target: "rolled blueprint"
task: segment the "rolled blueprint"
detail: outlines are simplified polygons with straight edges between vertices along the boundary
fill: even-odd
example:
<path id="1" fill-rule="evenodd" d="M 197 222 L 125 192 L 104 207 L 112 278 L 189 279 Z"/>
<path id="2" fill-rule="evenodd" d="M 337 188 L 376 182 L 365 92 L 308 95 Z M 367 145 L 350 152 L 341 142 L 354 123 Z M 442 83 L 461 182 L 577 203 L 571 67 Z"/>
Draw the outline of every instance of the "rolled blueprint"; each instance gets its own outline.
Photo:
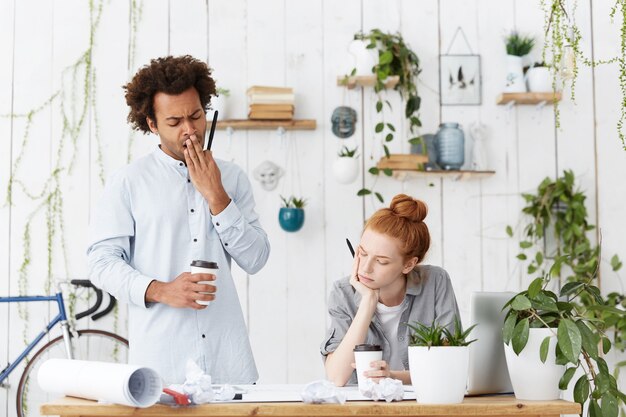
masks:
<path id="1" fill-rule="evenodd" d="M 148 407 L 155 404 L 159 400 L 162 389 L 162 381 L 157 372 L 149 368 L 132 365 L 102 362 L 62 359 L 49 359 L 41 365 L 37 377 L 40 388 L 48 392 L 136 407 Z"/>

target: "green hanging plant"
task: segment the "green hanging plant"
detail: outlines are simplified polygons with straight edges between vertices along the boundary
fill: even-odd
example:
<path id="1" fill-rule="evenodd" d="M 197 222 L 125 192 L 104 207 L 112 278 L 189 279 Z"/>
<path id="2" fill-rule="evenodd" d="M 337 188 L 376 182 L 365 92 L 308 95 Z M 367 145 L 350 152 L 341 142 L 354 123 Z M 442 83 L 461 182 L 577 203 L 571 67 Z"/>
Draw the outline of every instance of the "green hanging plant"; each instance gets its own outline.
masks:
<path id="1" fill-rule="evenodd" d="M 377 136 L 382 138 L 382 146 L 385 156 L 389 157 L 390 153 L 387 144 L 395 139 L 396 128 L 392 123 L 385 121 L 385 105 L 389 111 L 393 111 L 391 103 L 383 98 L 381 93 L 385 90 L 385 82 L 389 76 L 399 76 L 399 83 L 393 88 L 399 92 L 404 104 L 404 115 L 409 124 L 409 132 L 412 137 L 408 142 L 415 144 L 423 142 L 417 131 L 422 125 L 419 115 L 421 100 L 417 88 L 417 78 L 421 71 L 419 59 L 417 55 L 405 42 L 400 33 L 386 33 L 378 29 L 372 29 L 369 33 L 365 34 L 361 32 L 355 34 L 354 39 L 370 42 L 366 48 L 378 50 L 379 63 L 372 68 L 373 74 L 377 76 L 374 90 L 377 94 L 376 111 L 380 119 L 375 126 L 374 131 Z M 370 189 L 364 188 L 357 192 L 357 196 L 374 195 L 381 203 L 385 201 L 381 194 Z M 392 169 L 380 169 L 374 166 L 367 169 L 370 174 L 378 176 L 381 172 L 388 176 L 392 175 Z M 345 76 L 343 83 L 347 83 L 349 76 Z M 357 73 L 355 68 L 350 75 Z"/>
<path id="2" fill-rule="evenodd" d="M 619 13 L 622 19 L 620 35 L 620 52 L 619 56 L 603 60 L 594 60 L 584 55 L 580 45 L 582 38 L 581 32 L 574 19 L 577 5 L 576 0 L 571 0 L 571 10 L 566 10 L 567 0 L 541 0 L 540 6 L 544 13 L 544 21 L 545 41 L 542 56 L 544 62 L 552 62 L 550 69 L 552 76 L 552 88 L 555 93 L 563 89 L 569 81 L 570 85 L 570 97 L 573 102 L 576 98 L 575 94 L 579 61 L 588 66 L 593 67 L 604 64 L 619 63 L 619 84 L 622 97 L 620 109 L 620 116 L 617 123 L 617 132 L 623 147 L 626 151 L 626 135 L 624 131 L 624 123 L 626 119 L 626 0 L 616 0 L 610 12 L 611 21 Z M 560 110 L 556 94 L 553 100 L 554 107 L 556 128 L 560 128 Z M 546 56 L 548 52 L 552 55 L 552 59 L 548 61 Z"/>

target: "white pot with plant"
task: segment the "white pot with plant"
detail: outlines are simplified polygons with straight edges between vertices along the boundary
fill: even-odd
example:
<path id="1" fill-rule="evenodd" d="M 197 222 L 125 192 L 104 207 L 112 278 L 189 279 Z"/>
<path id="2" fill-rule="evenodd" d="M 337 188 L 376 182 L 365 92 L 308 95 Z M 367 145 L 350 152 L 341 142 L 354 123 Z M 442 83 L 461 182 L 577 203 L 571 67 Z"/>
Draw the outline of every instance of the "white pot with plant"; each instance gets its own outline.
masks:
<path id="1" fill-rule="evenodd" d="M 211 108 L 218 111 L 218 120 L 223 120 L 228 118 L 227 98 L 230 96 L 230 90 L 218 87 L 216 88 L 217 95 L 211 98 Z"/>
<path id="2" fill-rule="evenodd" d="M 507 54 L 506 59 L 506 80 L 504 92 L 513 93 L 526 92 L 526 84 L 524 79 L 523 66 L 523 57 L 527 55 L 532 49 L 535 41 L 533 37 L 520 36 L 517 32 L 513 32 L 505 38 Z"/>
<path id="3" fill-rule="evenodd" d="M 412 331 L 408 352 L 411 381 L 416 395 L 416 402 L 424 404 L 447 404 L 462 403 L 465 394 L 469 367 L 469 352 L 468 345 L 476 340 L 466 341 L 475 324 L 463 332 L 460 321 L 456 318 L 453 331 L 434 323 L 430 327 L 417 322 L 409 326 Z"/>
<path id="4" fill-rule="evenodd" d="M 338 158 L 333 162 L 333 173 L 335 178 L 339 183 L 346 184 L 352 183 L 357 178 L 359 169 L 359 161 L 356 152 L 358 148 L 350 149 L 344 146 L 338 154 Z"/>
<path id="5" fill-rule="evenodd" d="M 526 77 L 529 92 L 550 92 L 553 90 L 552 85 L 552 76 L 549 67 L 543 62 L 539 63 L 536 63 L 531 67 L 527 70 Z"/>

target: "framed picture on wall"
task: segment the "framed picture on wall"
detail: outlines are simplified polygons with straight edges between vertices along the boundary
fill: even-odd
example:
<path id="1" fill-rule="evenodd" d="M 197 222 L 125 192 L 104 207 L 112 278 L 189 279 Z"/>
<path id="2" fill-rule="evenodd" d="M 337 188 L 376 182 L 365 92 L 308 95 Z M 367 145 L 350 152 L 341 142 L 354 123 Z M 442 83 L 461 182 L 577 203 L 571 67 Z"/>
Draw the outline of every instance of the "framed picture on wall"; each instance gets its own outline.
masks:
<path id="1" fill-rule="evenodd" d="M 440 55 L 440 103 L 443 105 L 481 105 L 481 76 L 480 55 Z"/>

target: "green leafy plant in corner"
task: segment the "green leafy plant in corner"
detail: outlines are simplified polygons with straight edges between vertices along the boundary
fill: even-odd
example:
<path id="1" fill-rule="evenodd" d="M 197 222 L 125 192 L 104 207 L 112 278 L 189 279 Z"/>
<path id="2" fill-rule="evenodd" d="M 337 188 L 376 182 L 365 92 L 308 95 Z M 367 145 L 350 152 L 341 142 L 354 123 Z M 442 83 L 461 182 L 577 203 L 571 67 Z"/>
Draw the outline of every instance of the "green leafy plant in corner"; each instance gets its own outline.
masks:
<path id="1" fill-rule="evenodd" d="M 595 226 L 589 223 L 587 210 L 585 205 L 586 195 L 576 186 L 574 173 L 570 170 L 565 170 L 562 176 L 556 179 L 546 178 L 539 185 L 536 192 L 522 194 L 526 204 L 522 211 L 527 220 L 519 243 L 520 251 L 516 257 L 527 264 L 527 275 L 538 274 L 543 277 L 550 273 L 560 278 L 568 285 L 574 285 L 575 289 L 582 288 L 585 281 L 596 282 L 598 268 L 602 259 L 599 244 L 592 244 L 588 234 L 595 230 Z M 626 332 L 626 317 L 613 314 L 613 310 L 592 310 L 588 312 L 590 317 L 604 320 L 605 324 L 614 331 L 614 345 L 622 352 L 626 347 L 624 336 Z M 578 299 L 584 308 L 593 305 L 601 298 L 599 290 L 592 298 L 588 292 L 583 292 Z M 601 303 L 615 306 L 626 304 L 623 294 L 612 293 Z M 616 272 L 622 267 L 622 263 L 617 255 L 613 255 L 610 261 L 611 269 Z M 508 235 L 513 237 L 513 230 L 509 225 L 506 230 Z M 552 248 L 547 245 L 549 241 L 555 242 Z"/>
<path id="2" fill-rule="evenodd" d="M 626 403 L 626 396 L 618 389 L 616 379 L 609 371 L 608 365 L 601 355 L 609 352 L 612 344 L 605 333 L 606 325 L 604 319 L 592 318 L 589 312 L 596 311 L 606 311 L 623 316 L 625 312 L 607 305 L 601 297 L 599 288 L 593 285 L 593 276 L 581 281 L 567 283 L 560 291 L 561 300 L 554 292 L 547 289 L 550 278 L 555 276 L 555 267 L 549 273 L 532 281 L 527 290 L 520 292 L 505 305 L 503 310 L 507 310 L 502 334 L 504 343 L 511 346 L 517 356 L 526 347 L 531 328 L 550 328 L 556 338 L 556 364 L 565 365 L 565 371 L 559 382 L 559 389 L 565 390 L 579 367 L 584 373 L 574 384 L 574 400 L 583 407 L 589 402 L 589 417 L 617 417 L 619 402 Z M 541 361 L 545 363 L 549 354 L 550 335 L 541 342 L 539 353 Z M 587 305 L 583 305 L 575 300 L 585 295 L 593 301 Z"/>
<path id="3" fill-rule="evenodd" d="M 297 208 L 302 209 L 305 207 L 306 203 L 306 199 L 301 198 L 297 198 L 293 196 L 286 198 L 282 196 L 280 196 L 281 199 L 283 203 L 283 207 L 288 208 Z"/>
<path id="4" fill-rule="evenodd" d="M 375 134 L 382 138 L 382 146 L 385 156 L 389 158 L 390 152 L 387 144 L 393 140 L 397 132 L 395 125 L 385 120 L 385 106 L 389 111 L 393 111 L 391 103 L 382 97 L 382 93 L 385 89 L 385 82 L 389 76 L 399 76 L 399 83 L 393 88 L 399 92 L 404 104 L 404 115 L 408 121 L 409 133 L 412 137 L 409 142 L 413 144 L 422 142 L 417 129 L 422 126 L 419 114 L 421 100 L 417 88 L 417 78 L 421 71 L 419 57 L 405 42 L 400 33 L 386 33 L 378 29 L 372 29 L 368 34 L 360 32 L 354 35 L 354 39 L 369 42 L 367 48 L 378 50 L 379 62 L 371 69 L 376 78 L 374 89 L 377 95 L 376 111 L 380 118 L 374 127 Z M 374 195 L 381 203 L 385 201 L 381 194 L 365 187 L 357 192 L 357 196 Z M 373 175 L 378 176 L 381 172 L 388 176 L 392 176 L 392 169 L 380 169 L 374 166 L 367 171 Z M 350 74 L 354 75 L 356 70 Z"/>
<path id="5" fill-rule="evenodd" d="M 440 325 L 434 322 L 429 326 L 416 322 L 407 325 L 412 331 L 410 337 L 409 346 L 435 347 L 440 347 L 444 346 L 453 347 L 467 346 L 477 340 L 467 340 L 471 332 L 476 325 L 473 325 L 464 331 L 458 317 L 455 317 L 454 326 L 454 330 L 449 330 L 448 327 Z"/>
<path id="6" fill-rule="evenodd" d="M 528 54 L 532 49 L 534 47 L 535 41 L 534 37 L 520 35 L 518 32 L 513 31 L 509 35 L 505 37 L 506 49 L 508 55 L 512 55 L 521 57 Z"/>
<path id="7" fill-rule="evenodd" d="M 357 156 L 356 151 L 357 153 L 358 147 L 352 148 L 354 149 L 350 149 L 346 146 L 343 146 L 338 154 L 339 157 L 348 157 L 352 158 Z"/>

